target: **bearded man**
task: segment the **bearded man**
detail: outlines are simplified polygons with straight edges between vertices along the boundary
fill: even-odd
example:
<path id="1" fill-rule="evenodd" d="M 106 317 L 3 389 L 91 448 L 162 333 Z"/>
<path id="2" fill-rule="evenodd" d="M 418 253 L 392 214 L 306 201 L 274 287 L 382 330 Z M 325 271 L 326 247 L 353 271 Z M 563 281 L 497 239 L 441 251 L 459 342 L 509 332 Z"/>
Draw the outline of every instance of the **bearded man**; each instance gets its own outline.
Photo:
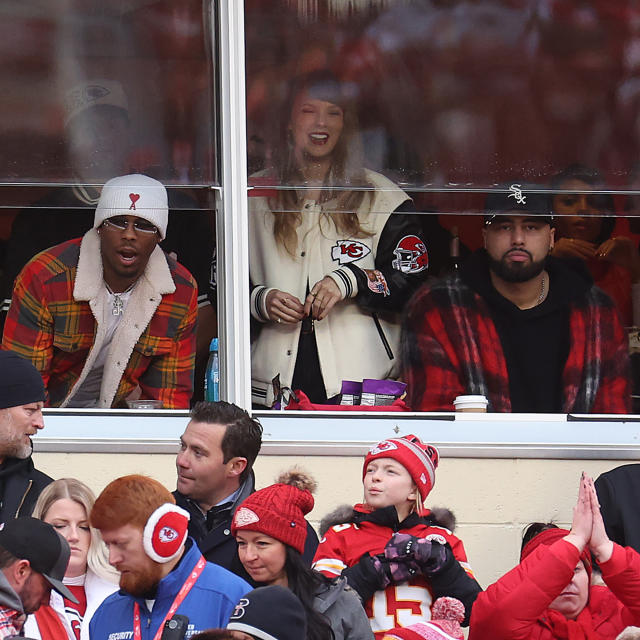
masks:
<path id="1" fill-rule="evenodd" d="M 30 361 L 10 351 L 0 351 L 0 523 L 5 523 L 13 518 L 30 515 L 40 493 L 53 479 L 36 469 L 32 459 L 32 446 L 31 437 L 45 427 L 42 412 L 45 396 L 45 389 L 41 375 Z"/>
<path id="2" fill-rule="evenodd" d="M 413 410 L 435 411 L 451 410 L 453 401 L 459 395 L 484 395 L 488 400 L 488 412 L 629 413 L 631 405 L 627 337 L 613 302 L 594 285 L 589 276 L 548 255 L 554 245 L 554 231 L 549 198 L 542 188 L 526 188 L 513 184 L 488 194 L 485 206 L 484 248 L 472 255 L 459 272 L 417 292 L 407 309 L 403 330 L 403 379 L 408 383 L 407 402 Z"/>
<path id="3" fill-rule="evenodd" d="M 120 572 L 120 591 L 109 596 L 96 611 L 90 623 L 90 637 L 95 638 L 142 638 L 159 638 L 165 623 L 175 615 L 188 617 L 187 637 L 206 629 L 225 627 L 238 600 L 251 589 L 245 581 L 219 566 L 206 562 L 194 541 L 188 535 L 189 513 L 175 505 L 174 497 L 158 482 L 142 475 L 130 475 L 115 480 L 106 487 L 95 502 L 90 518 L 92 526 L 100 530 L 109 552 L 109 563 Z"/>

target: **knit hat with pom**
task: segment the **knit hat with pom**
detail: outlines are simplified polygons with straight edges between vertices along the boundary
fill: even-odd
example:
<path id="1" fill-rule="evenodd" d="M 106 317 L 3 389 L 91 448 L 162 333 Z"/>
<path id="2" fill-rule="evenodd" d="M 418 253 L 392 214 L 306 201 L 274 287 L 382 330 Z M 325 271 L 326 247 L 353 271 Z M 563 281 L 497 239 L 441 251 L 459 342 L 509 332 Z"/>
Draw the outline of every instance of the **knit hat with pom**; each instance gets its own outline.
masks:
<path id="1" fill-rule="evenodd" d="M 304 516 L 312 510 L 314 503 L 312 493 L 316 487 L 316 483 L 310 475 L 297 469 L 293 469 L 284 473 L 277 479 L 277 483 L 251 494 L 240 506 L 234 514 L 230 532 L 235 536 L 239 530 L 255 531 L 270 536 L 303 553 L 307 532 L 307 526 Z"/>
<path id="2" fill-rule="evenodd" d="M 423 503 L 435 483 L 435 470 L 438 466 L 439 456 L 437 449 L 433 446 L 422 442 L 417 436 L 411 434 L 398 438 L 385 440 L 372 447 L 366 456 L 363 467 L 363 480 L 365 476 L 368 464 L 375 459 L 388 458 L 396 460 L 406 468 L 418 489 Z"/>
<path id="3" fill-rule="evenodd" d="M 432 619 L 428 622 L 418 623 L 405 627 L 393 629 L 385 633 L 385 638 L 391 638 L 401 640 L 462 640 L 464 636 L 461 626 L 465 613 L 464 604 L 456 598 L 448 597 L 441 597 L 436 600 L 432 608 Z"/>

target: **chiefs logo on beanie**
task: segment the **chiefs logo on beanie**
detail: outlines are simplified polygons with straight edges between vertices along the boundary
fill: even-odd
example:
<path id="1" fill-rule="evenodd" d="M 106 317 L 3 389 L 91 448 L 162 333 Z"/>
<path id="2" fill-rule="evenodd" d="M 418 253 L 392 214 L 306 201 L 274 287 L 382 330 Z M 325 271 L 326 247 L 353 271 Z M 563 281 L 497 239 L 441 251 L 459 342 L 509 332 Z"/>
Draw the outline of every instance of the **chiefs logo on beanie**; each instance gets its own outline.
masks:
<path id="1" fill-rule="evenodd" d="M 151 514 L 145 526 L 143 533 L 143 547 L 150 558 L 159 563 L 166 563 L 176 558 L 180 552 L 188 534 L 188 526 L 190 515 L 187 511 L 173 504 L 167 503 L 162 505 Z"/>

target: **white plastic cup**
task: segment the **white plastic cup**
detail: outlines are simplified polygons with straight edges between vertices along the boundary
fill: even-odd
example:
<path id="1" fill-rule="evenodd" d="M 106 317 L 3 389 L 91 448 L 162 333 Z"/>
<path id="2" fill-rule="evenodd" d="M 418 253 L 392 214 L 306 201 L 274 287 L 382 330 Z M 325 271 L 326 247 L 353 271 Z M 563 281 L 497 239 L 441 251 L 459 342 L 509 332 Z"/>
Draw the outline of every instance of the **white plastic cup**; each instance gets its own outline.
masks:
<path id="1" fill-rule="evenodd" d="M 488 402 L 487 398 L 483 395 L 463 395 L 455 398 L 453 405 L 456 412 L 487 412 Z"/>
<path id="2" fill-rule="evenodd" d="M 128 408 L 141 410 L 158 409 L 162 408 L 162 400 L 146 399 L 140 399 L 138 400 L 131 400 L 127 401 Z"/>

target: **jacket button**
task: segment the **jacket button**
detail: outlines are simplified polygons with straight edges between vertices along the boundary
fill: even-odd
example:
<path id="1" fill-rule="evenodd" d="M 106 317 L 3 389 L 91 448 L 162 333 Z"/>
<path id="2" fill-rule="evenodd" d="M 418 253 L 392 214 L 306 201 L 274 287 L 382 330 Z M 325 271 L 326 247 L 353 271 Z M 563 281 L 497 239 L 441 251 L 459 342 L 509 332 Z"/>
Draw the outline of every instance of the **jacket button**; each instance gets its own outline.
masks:
<path id="1" fill-rule="evenodd" d="M 224 535 L 228 535 L 230 534 L 230 530 L 229 529 L 225 529 L 224 531 Z"/>
<path id="2" fill-rule="evenodd" d="M 291 350 L 287 350 L 287 356 L 291 356 L 292 355 L 292 351 Z"/>
<path id="3" fill-rule="evenodd" d="M 304 251 L 302 251 L 300 255 L 302 256 L 300 257 L 304 257 L 306 256 L 306 252 Z"/>

